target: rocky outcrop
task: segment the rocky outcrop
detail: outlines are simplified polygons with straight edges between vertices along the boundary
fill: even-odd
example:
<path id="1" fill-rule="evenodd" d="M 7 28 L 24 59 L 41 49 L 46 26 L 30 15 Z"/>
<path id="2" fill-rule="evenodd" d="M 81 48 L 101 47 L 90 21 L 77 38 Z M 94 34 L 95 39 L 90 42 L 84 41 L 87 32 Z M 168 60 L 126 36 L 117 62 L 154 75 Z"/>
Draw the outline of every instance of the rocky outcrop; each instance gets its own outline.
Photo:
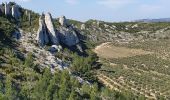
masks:
<path id="1" fill-rule="evenodd" d="M 6 1 L 5 6 L 5 13 L 6 17 L 8 15 L 10 15 L 10 6 Z"/>
<path id="2" fill-rule="evenodd" d="M 66 45 L 70 47 L 73 46 L 77 45 L 79 43 L 79 39 L 76 33 L 76 31 L 74 27 L 70 25 L 67 24 L 69 24 L 66 18 L 64 17 L 66 16 L 63 16 L 59 18 L 59 22 L 61 25 L 61 27 L 59 29 L 59 34 L 60 42 L 61 42 Z"/>
<path id="3" fill-rule="evenodd" d="M 79 39 L 75 31 L 72 27 L 67 28 L 65 27 L 60 27 L 59 31 L 59 35 L 60 41 L 61 42 L 66 45 L 70 47 L 73 46 L 74 46 L 79 43 Z"/>
<path id="4" fill-rule="evenodd" d="M 67 20 L 66 18 L 62 16 L 59 21 L 59 22 L 61 25 L 58 30 L 58 31 L 55 30 L 51 14 L 49 13 L 46 14 L 41 16 L 39 21 L 40 25 L 39 23 L 39 28 L 37 33 L 37 37 L 36 39 L 39 45 L 42 46 L 43 46 L 49 43 L 54 46 L 54 44 L 56 48 L 52 47 L 52 50 L 50 51 L 56 51 L 54 50 L 60 51 L 57 48 L 60 43 L 64 44 L 65 45 L 70 47 L 75 46 L 77 46 L 79 43 L 79 39 L 77 35 L 76 31 L 74 27 L 70 25 L 68 25 Z M 81 47 L 80 45 L 79 47 Z"/>
<path id="5" fill-rule="evenodd" d="M 36 39 L 38 43 L 40 46 L 44 46 L 45 44 L 49 43 L 49 39 L 47 34 L 47 30 L 44 19 L 44 15 L 43 13 L 41 17 L 40 15 L 39 22 L 39 29 L 38 30 Z"/>
<path id="6" fill-rule="evenodd" d="M 10 3 L 5 2 L 3 7 L 2 3 L 0 6 L 0 14 L 5 14 L 7 16 L 12 16 L 16 19 L 20 18 L 21 14 L 19 10 L 20 6 L 16 4 L 13 5 Z"/>
<path id="7" fill-rule="evenodd" d="M 66 27 L 68 24 L 67 20 L 65 16 L 61 16 L 59 19 L 59 21 L 60 25 Z"/>
<path id="8" fill-rule="evenodd" d="M 53 44 L 58 45 L 59 43 L 58 36 L 57 38 L 56 30 L 55 30 L 53 22 L 52 17 L 50 13 L 47 13 L 45 16 L 45 23 L 47 27 L 50 38 L 50 39 L 52 43 Z"/>
<path id="9" fill-rule="evenodd" d="M 13 5 L 12 8 L 12 16 L 16 19 L 18 19 L 20 16 L 21 15 L 19 11 L 19 6 L 17 5 Z"/>
<path id="10" fill-rule="evenodd" d="M 53 45 L 59 45 L 59 42 L 56 31 L 53 24 L 52 17 L 50 13 L 46 14 L 45 16 L 43 13 L 41 17 L 40 15 L 39 22 L 39 28 L 37 32 L 37 38 L 36 36 L 37 43 L 41 46 L 43 46 L 49 43 L 51 43 Z"/>

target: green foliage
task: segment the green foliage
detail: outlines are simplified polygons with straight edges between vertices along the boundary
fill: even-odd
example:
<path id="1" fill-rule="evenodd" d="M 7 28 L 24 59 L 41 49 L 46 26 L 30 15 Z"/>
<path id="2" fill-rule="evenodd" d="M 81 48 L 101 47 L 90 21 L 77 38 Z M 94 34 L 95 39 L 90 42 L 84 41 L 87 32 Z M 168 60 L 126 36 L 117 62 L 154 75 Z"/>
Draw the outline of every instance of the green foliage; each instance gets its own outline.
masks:
<path id="1" fill-rule="evenodd" d="M 31 52 L 29 53 L 28 53 L 26 58 L 25 61 L 24 66 L 27 67 L 34 68 L 33 58 L 33 54 Z"/>
<path id="2" fill-rule="evenodd" d="M 2 41 L 8 38 L 9 39 L 11 35 L 11 32 L 12 34 L 15 30 L 15 26 L 13 21 L 10 21 L 10 19 L 8 19 L 5 17 L 0 16 L 0 35 L 1 33 L 0 41 Z"/>

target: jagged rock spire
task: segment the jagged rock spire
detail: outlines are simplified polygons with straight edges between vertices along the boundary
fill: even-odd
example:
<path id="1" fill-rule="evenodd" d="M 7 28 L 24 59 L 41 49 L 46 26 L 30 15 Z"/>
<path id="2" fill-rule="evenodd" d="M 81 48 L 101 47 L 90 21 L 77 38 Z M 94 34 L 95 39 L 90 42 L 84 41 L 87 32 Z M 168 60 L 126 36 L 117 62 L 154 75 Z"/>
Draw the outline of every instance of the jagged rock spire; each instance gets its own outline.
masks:
<path id="1" fill-rule="evenodd" d="M 13 5 L 12 8 L 12 16 L 16 19 L 18 19 L 20 17 L 19 6 L 17 5 Z"/>
<path id="2" fill-rule="evenodd" d="M 7 2 L 5 2 L 5 13 L 6 17 L 8 15 L 10 15 L 10 6 L 11 5 L 7 4 Z"/>
<path id="3" fill-rule="evenodd" d="M 43 13 L 41 17 L 40 15 L 39 22 L 39 28 L 38 30 L 36 39 L 37 41 L 40 45 L 40 46 L 44 46 L 46 44 L 51 43 L 53 45 L 59 45 L 59 42 L 56 31 L 54 27 L 54 26 L 51 14 L 49 13 L 48 13 L 44 15 Z"/>
<path id="4" fill-rule="evenodd" d="M 44 19 L 44 15 L 43 13 L 41 17 L 40 15 L 39 22 L 39 29 L 38 30 L 36 39 L 40 46 L 44 46 L 45 44 L 49 43 L 48 35 L 47 34 L 47 30 Z"/>
<path id="5" fill-rule="evenodd" d="M 58 45 L 59 43 L 59 42 L 56 31 L 54 27 L 53 21 L 52 17 L 50 13 L 46 13 L 48 14 L 45 14 L 45 23 L 47 27 L 50 38 L 50 39 L 52 43 L 53 44 Z"/>

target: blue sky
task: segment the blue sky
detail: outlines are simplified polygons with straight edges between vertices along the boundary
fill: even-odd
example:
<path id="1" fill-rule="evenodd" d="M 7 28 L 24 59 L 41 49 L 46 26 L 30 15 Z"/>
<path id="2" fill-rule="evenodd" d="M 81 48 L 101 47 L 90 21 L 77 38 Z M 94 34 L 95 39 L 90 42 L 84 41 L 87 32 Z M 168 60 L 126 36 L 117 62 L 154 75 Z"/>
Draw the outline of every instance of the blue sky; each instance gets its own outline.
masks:
<path id="1" fill-rule="evenodd" d="M 138 19 L 153 18 L 169 18 L 170 16 L 170 0 L 0 0 L 3 2 L 8 1 L 6 2 L 13 1 L 14 1 L 25 8 L 27 8 L 39 13 L 43 12 L 51 12 L 53 16 L 54 17 L 58 17 L 64 15 L 68 18 L 83 21 L 85 21 L 89 19 L 94 19 L 106 21 L 116 22 L 121 21 L 129 21 Z"/>

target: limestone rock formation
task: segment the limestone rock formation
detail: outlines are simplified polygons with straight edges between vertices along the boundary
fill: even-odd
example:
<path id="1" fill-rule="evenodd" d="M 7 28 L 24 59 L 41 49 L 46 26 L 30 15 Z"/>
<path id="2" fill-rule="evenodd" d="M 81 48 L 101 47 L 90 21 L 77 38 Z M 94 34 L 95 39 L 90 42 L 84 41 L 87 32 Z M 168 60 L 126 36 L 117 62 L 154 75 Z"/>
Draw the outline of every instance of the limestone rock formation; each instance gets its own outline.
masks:
<path id="1" fill-rule="evenodd" d="M 66 45 L 72 47 L 70 46 L 74 46 L 79 43 L 79 39 L 77 35 L 75 30 L 70 26 L 69 28 L 61 27 L 60 26 L 59 33 L 59 37 L 61 42 Z"/>
<path id="2" fill-rule="evenodd" d="M 44 19 L 44 15 L 43 13 L 41 17 L 40 15 L 39 22 L 39 29 L 38 30 L 36 39 L 38 43 L 40 46 L 44 46 L 45 44 L 49 43 L 48 35 L 47 34 L 47 30 Z"/>
<path id="3" fill-rule="evenodd" d="M 67 26 L 68 25 L 67 20 L 65 16 L 62 16 L 59 18 L 59 22 L 61 26 Z"/>
<path id="4" fill-rule="evenodd" d="M 39 22 L 39 28 L 37 32 L 37 36 L 36 39 L 39 45 L 42 46 L 47 45 L 45 44 L 51 43 L 53 45 L 59 45 L 59 42 L 57 34 L 55 29 L 54 26 L 52 19 L 52 17 L 50 13 L 48 13 L 44 15 L 43 13 L 41 17 L 40 15 Z"/>
<path id="5" fill-rule="evenodd" d="M 10 6 L 6 1 L 5 6 L 5 15 L 10 15 Z"/>
<path id="6" fill-rule="evenodd" d="M 70 25 L 69 24 L 65 16 L 63 16 L 59 18 L 59 22 L 61 25 L 61 27 L 59 29 L 59 36 L 60 42 L 70 47 L 73 46 L 74 46 L 79 43 L 79 39 L 77 35 L 74 27 Z"/>
<path id="7" fill-rule="evenodd" d="M 58 50 L 59 49 L 55 49 L 58 48 L 59 42 L 66 45 L 70 47 L 75 46 L 78 44 L 79 44 L 79 39 L 76 32 L 75 28 L 67 23 L 67 19 L 64 17 L 60 18 L 63 20 L 61 21 L 60 19 L 60 23 L 62 23 L 57 32 L 56 30 L 55 30 L 51 14 L 49 13 L 46 14 L 41 16 L 39 21 L 40 25 L 39 23 L 39 28 L 37 33 L 37 37 L 36 39 L 39 45 L 42 46 L 43 46 L 49 43 L 52 45 L 56 45 L 56 47 L 57 48 L 52 47 L 52 51 Z"/>
<path id="8" fill-rule="evenodd" d="M 0 5 L 0 14 L 5 14 L 7 16 L 12 16 L 16 19 L 20 18 L 21 14 L 21 12 L 19 10 L 20 6 L 14 3 L 14 5 L 13 5 L 10 3 L 5 2 L 3 7 L 3 4 Z"/>
<path id="9" fill-rule="evenodd" d="M 52 43 L 53 44 L 58 45 L 59 43 L 58 36 L 57 38 L 56 30 L 55 30 L 53 22 L 52 17 L 50 13 L 47 13 L 45 16 L 45 23 L 47 27 L 50 38 L 50 39 Z"/>
<path id="10" fill-rule="evenodd" d="M 18 19 L 20 17 L 19 6 L 17 5 L 13 5 L 12 8 L 12 16 L 16 19 Z"/>

